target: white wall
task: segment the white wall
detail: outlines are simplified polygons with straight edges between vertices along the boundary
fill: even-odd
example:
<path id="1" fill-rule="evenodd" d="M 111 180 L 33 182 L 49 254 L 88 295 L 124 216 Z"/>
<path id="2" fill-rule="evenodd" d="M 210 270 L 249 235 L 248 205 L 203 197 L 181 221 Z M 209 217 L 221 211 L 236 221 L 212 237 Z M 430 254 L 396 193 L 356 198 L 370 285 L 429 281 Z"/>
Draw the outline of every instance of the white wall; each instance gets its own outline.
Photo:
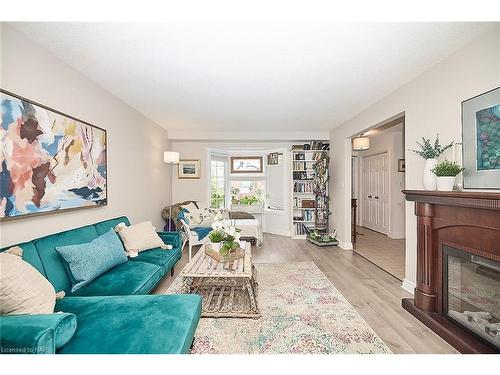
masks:
<path id="1" fill-rule="evenodd" d="M 7 246 L 11 244 L 125 214 L 134 222 L 150 220 L 158 227 L 162 227 L 161 208 L 168 203 L 169 196 L 167 167 L 162 161 L 162 153 L 169 148 L 166 131 L 136 111 L 29 40 L 21 33 L 7 25 L 1 24 L 1 87 L 5 89 L 106 129 L 108 138 L 108 207 L 57 213 L 35 217 L 14 219 L 0 224 L 1 246 Z"/>
<path id="2" fill-rule="evenodd" d="M 389 225 L 387 235 L 392 238 L 398 238 L 400 239 L 405 237 L 405 203 L 402 191 L 404 187 L 404 177 L 405 173 L 398 172 L 398 159 L 403 158 L 403 125 L 402 123 L 368 136 L 370 140 L 370 149 L 365 151 L 353 152 L 353 155 L 357 155 L 360 158 L 367 157 L 383 153 L 387 153 L 388 163 L 388 178 L 389 182 L 388 191 L 389 199 L 388 203 L 389 207 Z M 358 199 L 359 214 L 357 216 L 361 221 L 362 215 L 362 199 Z M 357 181 L 359 185 L 357 191 L 362 195 L 362 175 Z M 358 166 L 362 169 L 362 162 L 358 162 Z"/>
<path id="3" fill-rule="evenodd" d="M 426 72 L 338 127 L 331 131 L 331 173 L 333 181 L 331 188 L 333 214 L 332 226 L 336 228 L 342 245 L 348 248 L 350 243 L 350 164 L 351 146 L 349 137 L 404 112 L 405 116 L 405 139 L 406 179 L 405 184 L 407 189 L 422 189 L 422 173 L 424 161 L 408 150 L 415 147 L 415 142 L 422 136 L 434 138 L 438 132 L 443 142 L 461 141 L 461 101 L 500 86 L 500 27 L 496 27 L 467 46 L 433 67 Z M 404 285 L 416 284 L 416 220 L 413 203 L 407 202 L 406 207 L 406 279 Z M 450 151 L 445 156 L 450 157 Z"/>
<path id="4" fill-rule="evenodd" d="M 178 179 L 178 172 L 176 167 L 174 171 L 173 196 L 173 203 L 188 200 L 206 201 L 209 200 L 209 155 L 210 150 L 222 150 L 234 155 L 251 151 L 255 153 L 261 153 L 264 155 L 278 149 L 283 149 L 290 150 L 292 142 L 212 142 L 196 141 L 192 142 L 178 141 L 171 141 L 172 150 L 179 152 L 181 159 L 201 159 L 201 178 L 197 180 L 182 180 Z M 264 212 L 263 229 L 265 232 L 283 235 L 288 235 L 290 230 L 290 224 L 289 201 L 285 201 L 284 212 Z M 289 190 L 290 184 L 289 177 L 289 173 L 285 173 L 285 177 L 283 183 L 283 193 L 286 198 L 290 196 Z M 285 151 L 284 156 L 285 169 L 289 172 L 289 153 Z"/>

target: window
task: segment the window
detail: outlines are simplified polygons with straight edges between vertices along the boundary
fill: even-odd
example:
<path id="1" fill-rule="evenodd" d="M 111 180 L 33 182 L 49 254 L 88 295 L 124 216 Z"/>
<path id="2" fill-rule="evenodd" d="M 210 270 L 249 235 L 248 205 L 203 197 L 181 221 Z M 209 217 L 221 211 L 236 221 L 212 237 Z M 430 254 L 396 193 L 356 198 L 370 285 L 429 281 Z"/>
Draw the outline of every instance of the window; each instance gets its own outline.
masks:
<path id="1" fill-rule="evenodd" d="M 226 178 L 227 160 L 226 158 L 212 155 L 211 158 L 211 166 L 210 195 L 210 207 L 215 208 L 222 208 L 226 206 Z"/>
<path id="2" fill-rule="evenodd" d="M 259 203 L 263 203 L 265 199 L 264 189 L 265 189 L 265 180 L 231 180 L 231 200 L 232 204 L 242 204 L 246 205 Z"/>

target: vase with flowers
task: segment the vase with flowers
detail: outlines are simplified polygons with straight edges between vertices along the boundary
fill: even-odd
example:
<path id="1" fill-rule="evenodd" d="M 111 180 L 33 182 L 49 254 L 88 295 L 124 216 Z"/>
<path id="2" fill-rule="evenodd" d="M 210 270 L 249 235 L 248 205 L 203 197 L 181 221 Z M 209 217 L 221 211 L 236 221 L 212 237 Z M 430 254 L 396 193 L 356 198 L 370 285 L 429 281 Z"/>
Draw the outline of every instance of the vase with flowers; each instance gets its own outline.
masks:
<path id="1" fill-rule="evenodd" d="M 232 225 L 230 220 L 224 220 L 220 221 L 215 221 L 212 225 L 212 230 L 208 235 L 211 242 L 210 245 L 210 249 L 207 249 L 207 254 L 213 257 L 219 261 L 225 261 L 240 257 L 237 251 L 240 247 L 239 238 L 240 240 L 240 230 L 236 226 Z M 231 259 L 230 254 L 234 256 Z"/>

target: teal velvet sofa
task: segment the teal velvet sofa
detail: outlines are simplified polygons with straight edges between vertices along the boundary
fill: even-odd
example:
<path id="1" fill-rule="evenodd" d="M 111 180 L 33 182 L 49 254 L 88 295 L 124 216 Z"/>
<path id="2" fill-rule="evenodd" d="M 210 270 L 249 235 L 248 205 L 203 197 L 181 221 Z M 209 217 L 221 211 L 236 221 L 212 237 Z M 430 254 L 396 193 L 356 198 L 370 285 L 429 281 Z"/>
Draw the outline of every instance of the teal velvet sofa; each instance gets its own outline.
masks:
<path id="1" fill-rule="evenodd" d="M 181 257 L 182 240 L 178 232 L 158 232 L 164 242 L 173 246 L 170 251 L 158 248 L 140 252 L 138 256 L 109 270 L 75 292 L 71 294 L 71 277 L 55 247 L 89 242 L 122 222 L 129 226 L 129 220 L 125 217 L 119 217 L 40 238 L 16 245 L 23 249 L 23 259 L 40 271 L 54 287 L 57 292 L 64 290 L 66 294 L 63 299 L 57 300 L 55 310 L 65 314 L 35 315 L 12 315 L 0 317 L 0 353 L 58 353 L 115 354 L 137 353 L 179 354 L 189 352 L 201 313 L 201 297 L 197 295 L 148 295 L 168 272 L 173 273 L 175 264 Z"/>

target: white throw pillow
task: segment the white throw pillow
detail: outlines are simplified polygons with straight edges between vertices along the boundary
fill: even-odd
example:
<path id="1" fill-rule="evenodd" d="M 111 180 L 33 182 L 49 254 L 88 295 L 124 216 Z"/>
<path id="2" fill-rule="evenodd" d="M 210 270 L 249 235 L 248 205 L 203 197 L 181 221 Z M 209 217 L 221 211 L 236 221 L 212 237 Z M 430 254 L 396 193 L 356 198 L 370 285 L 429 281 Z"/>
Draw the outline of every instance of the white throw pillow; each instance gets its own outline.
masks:
<path id="1" fill-rule="evenodd" d="M 185 217 L 187 218 L 189 222 L 188 224 L 191 229 L 197 227 L 210 227 L 214 221 L 214 215 L 208 207 L 204 209 L 197 209 L 192 212 L 185 213 Z"/>
<path id="2" fill-rule="evenodd" d="M 37 270 L 30 264 L 23 260 L 21 256 L 13 255 L 7 251 L 0 253 L 0 315 L 30 314 L 53 314 L 56 298 L 56 293 L 51 283 Z"/>
<path id="3" fill-rule="evenodd" d="M 124 222 L 119 224 L 115 227 L 115 231 L 120 235 L 126 250 L 128 256 L 135 257 L 142 251 L 159 247 L 163 249 L 171 249 L 172 245 L 166 245 L 157 233 L 155 228 L 150 221 L 146 221 L 134 225 L 126 226 Z"/>

